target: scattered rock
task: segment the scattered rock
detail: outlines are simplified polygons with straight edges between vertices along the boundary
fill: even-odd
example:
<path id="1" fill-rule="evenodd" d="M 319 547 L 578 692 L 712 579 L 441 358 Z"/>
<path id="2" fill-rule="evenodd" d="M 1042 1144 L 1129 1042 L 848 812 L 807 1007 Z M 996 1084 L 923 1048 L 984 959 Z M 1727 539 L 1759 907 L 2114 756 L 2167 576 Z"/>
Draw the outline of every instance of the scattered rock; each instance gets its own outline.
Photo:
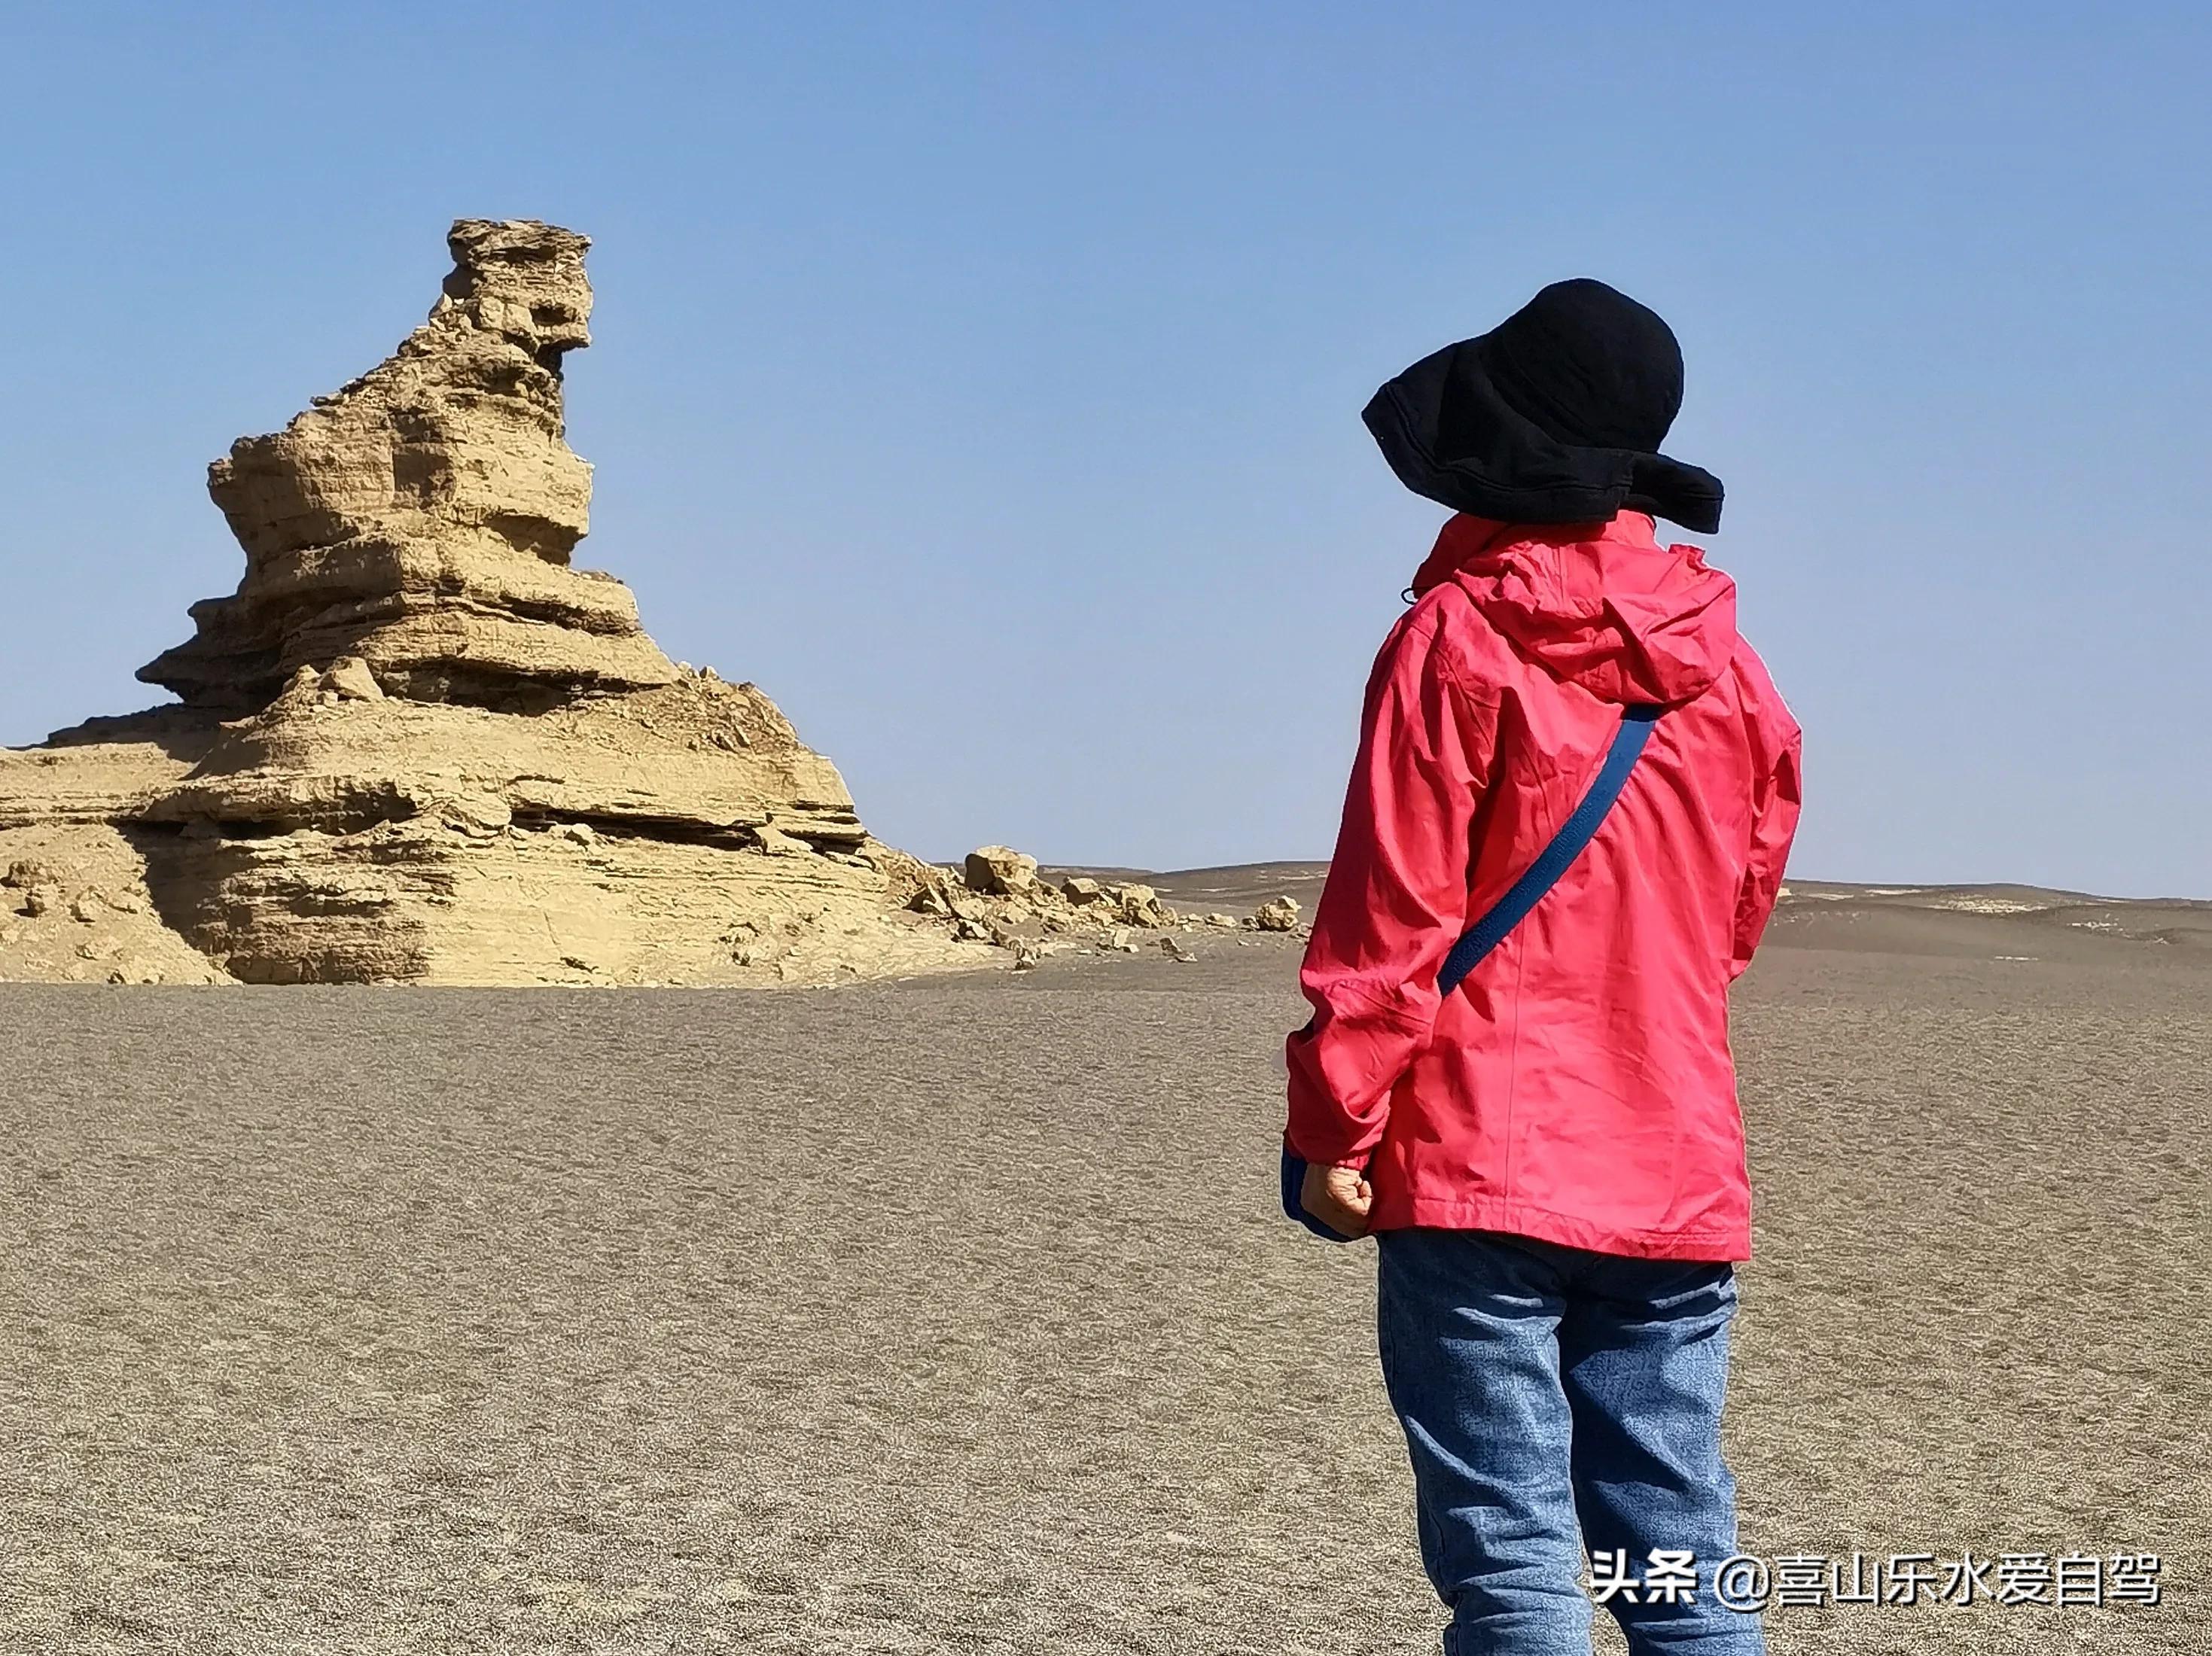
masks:
<path id="1" fill-rule="evenodd" d="M 59 886 L 64 879 L 64 871 L 49 863 L 31 859 L 19 859 L 11 863 L 0 877 L 0 886 L 26 890 L 43 886 Z"/>
<path id="2" fill-rule="evenodd" d="M 567 822 L 560 825 L 553 830 L 555 836 L 582 846 L 590 847 L 597 843 L 599 837 L 597 832 L 587 824 L 581 822 Z"/>
<path id="3" fill-rule="evenodd" d="M 321 674 L 311 664 L 302 664 L 293 671 L 270 706 L 294 709 L 308 707 L 319 703 L 322 694 Z"/>
<path id="4" fill-rule="evenodd" d="M 70 906 L 70 913 L 76 920 L 83 924 L 94 924 L 102 918 L 106 907 L 100 901 L 97 892 L 89 890 L 77 896 Z"/>
<path id="5" fill-rule="evenodd" d="M 1236 929 L 1239 923 L 1233 915 L 1216 912 L 1208 913 L 1203 917 L 1204 924 L 1212 927 L 1227 929 Z"/>
<path id="6" fill-rule="evenodd" d="M 338 659 L 321 678 L 321 688 L 343 701 L 380 701 L 386 698 L 367 661 L 357 656 L 347 656 Z"/>
<path id="7" fill-rule="evenodd" d="M 1173 935 L 1161 937 L 1158 941 L 1162 950 L 1170 959 L 1180 963 L 1194 963 L 1199 957 L 1185 947 Z"/>
<path id="8" fill-rule="evenodd" d="M 970 852 L 965 859 L 964 877 L 970 889 L 982 895 L 1027 895 L 1038 886 L 1036 858 L 1001 846 L 987 846 Z"/>
<path id="9" fill-rule="evenodd" d="M 1279 895 L 1261 905 L 1255 912 L 1252 922 L 1256 930 L 1271 932 L 1291 932 L 1298 926 L 1300 916 L 1300 906 L 1296 900 L 1286 895 Z"/>
<path id="10" fill-rule="evenodd" d="M 1153 888 L 1141 883 L 1133 883 L 1121 889 L 1117 906 L 1121 919 L 1131 925 L 1147 928 L 1164 927 L 1172 922 L 1173 915 L 1162 906 Z"/>
<path id="11" fill-rule="evenodd" d="M 1001 845 L 981 847 L 954 870 L 928 870 L 916 883 L 907 904 L 913 912 L 934 917 L 948 914 L 966 924 L 959 936 L 988 938 L 1018 953 L 1038 933 L 1068 940 L 1040 949 L 1074 947 L 1073 938 L 1090 937 L 1108 952 L 1137 952 L 1131 930 L 1191 929 L 1200 923 L 1163 906 L 1154 888 L 1143 883 L 1112 884 L 1080 874 L 1048 883 L 1036 876 L 1037 859 Z M 1209 916 L 1210 923 L 1233 929 L 1237 924 L 1231 916 Z M 956 871 L 955 880 L 940 877 Z"/>
<path id="12" fill-rule="evenodd" d="M 53 887 L 40 886 L 32 888 L 24 895 L 22 913 L 33 919 L 41 918 L 52 911 L 58 901 L 58 893 Z"/>

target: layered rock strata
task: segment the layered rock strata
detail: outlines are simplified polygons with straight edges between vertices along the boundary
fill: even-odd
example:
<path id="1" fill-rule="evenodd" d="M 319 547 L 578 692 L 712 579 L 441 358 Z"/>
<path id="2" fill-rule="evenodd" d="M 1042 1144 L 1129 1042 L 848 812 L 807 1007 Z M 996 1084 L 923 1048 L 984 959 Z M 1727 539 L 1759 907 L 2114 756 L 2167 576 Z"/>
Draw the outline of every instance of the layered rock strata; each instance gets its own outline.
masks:
<path id="1" fill-rule="evenodd" d="M 448 237 L 454 265 L 428 318 L 386 361 L 269 436 L 244 439 L 210 468 L 210 488 L 246 556 L 237 592 L 194 605 L 195 635 L 141 670 L 181 704 L 58 733 L 40 749 L 0 752 L 0 870 L 21 866 L 0 892 L 0 976 L 265 981 L 815 983 L 988 961 L 994 952 L 907 904 L 934 876 L 867 834 L 842 779 L 757 688 L 678 668 L 643 632 L 629 589 L 570 561 L 587 528 L 592 473 L 564 440 L 562 356 L 589 343 L 584 237 L 544 223 L 460 221 Z"/>
<path id="2" fill-rule="evenodd" d="M 385 362 L 299 415 L 279 434 L 242 439 L 210 469 L 210 490 L 246 553 L 246 570 L 235 594 L 193 605 L 196 635 L 140 670 L 141 679 L 171 688 L 189 705 L 237 713 L 265 705 L 298 670 L 358 655 L 389 693 L 417 700 L 532 708 L 584 692 L 646 688 L 674 682 L 676 668 L 642 631 L 632 594 L 612 577 L 570 567 L 587 526 L 592 470 L 565 443 L 562 366 L 564 354 L 587 345 L 592 297 L 583 267 L 586 238 L 544 223 L 463 220 L 447 238 L 455 266 L 428 319 Z"/>
<path id="3" fill-rule="evenodd" d="M 1025 966 L 1062 947 L 1134 950 L 1134 936 L 1178 924 L 1146 886 L 1040 879 L 1034 858 L 987 846 L 958 870 L 928 866 L 870 837 L 838 773 L 755 687 L 672 663 L 644 632 L 628 588 L 571 561 L 587 526 L 592 473 L 564 440 L 563 355 L 589 343 L 584 237 L 538 222 L 465 221 L 449 235 L 454 266 L 428 318 L 386 361 L 269 436 L 243 439 L 210 468 L 210 488 L 246 556 L 237 592 L 192 606 L 196 634 L 140 671 L 181 701 L 137 716 L 91 720 L 28 750 L 0 750 L 0 977 L 177 983 L 815 984 L 992 963 Z"/>

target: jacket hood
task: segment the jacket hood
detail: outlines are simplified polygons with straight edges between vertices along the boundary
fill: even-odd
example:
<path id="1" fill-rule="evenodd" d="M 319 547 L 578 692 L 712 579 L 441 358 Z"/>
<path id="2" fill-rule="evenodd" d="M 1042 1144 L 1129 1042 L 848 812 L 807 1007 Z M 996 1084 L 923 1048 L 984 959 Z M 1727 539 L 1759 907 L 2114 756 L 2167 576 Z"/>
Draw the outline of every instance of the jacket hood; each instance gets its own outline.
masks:
<path id="1" fill-rule="evenodd" d="M 1734 580 L 1708 566 L 1699 548 L 1658 543 L 1650 516 L 1624 512 L 1605 525 L 1514 525 L 1462 514 L 1448 521 L 1412 585 L 1415 598 L 1449 580 L 1461 587 L 1492 627 L 1556 677 L 1579 684 L 1605 701 L 1679 705 L 1703 694 L 1727 669 L 1738 644 Z"/>

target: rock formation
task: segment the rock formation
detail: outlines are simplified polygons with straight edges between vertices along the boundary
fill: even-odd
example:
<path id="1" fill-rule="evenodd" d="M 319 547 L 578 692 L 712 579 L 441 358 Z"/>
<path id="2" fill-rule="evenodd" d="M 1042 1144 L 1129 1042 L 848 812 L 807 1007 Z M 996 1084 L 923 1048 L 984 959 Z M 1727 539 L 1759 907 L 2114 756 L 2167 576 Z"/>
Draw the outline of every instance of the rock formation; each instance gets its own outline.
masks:
<path id="1" fill-rule="evenodd" d="M 448 239 L 455 265 L 428 318 L 382 364 L 269 436 L 243 440 L 210 469 L 210 488 L 246 555 L 236 594 L 194 605 L 195 635 L 142 670 L 182 704 L 58 733 L 42 748 L 0 755 L 0 976 L 276 981 L 818 983 L 997 958 L 907 902 L 936 876 L 867 835 L 842 779 L 757 688 L 678 668 L 644 634 L 626 587 L 570 563 L 588 523 L 591 471 L 563 440 L 562 355 L 589 343 L 584 237 L 541 223 L 459 221 Z"/>
<path id="2" fill-rule="evenodd" d="M 587 344 L 592 296 L 583 270 L 586 238 L 541 223 L 459 221 L 447 238 L 455 264 L 429 317 L 385 362 L 295 418 L 281 434 L 241 440 L 210 469 L 210 490 L 246 552 L 247 568 L 236 594 L 193 606 L 198 634 L 141 670 L 140 678 L 173 689 L 189 705 L 240 712 L 266 705 L 299 669 L 359 656 L 389 693 L 421 701 L 531 708 L 588 691 L 647 688 L 674 683 L 677 670 L 643 633 L 630 592 L 610 577 L 570 567 L 571 555 L 588 528 L 591 470 L 563 440 L 562 355 Z"/>
<path id="3" fill-rule="evenodd" d="M 210 468 L 210 488 L 246 555 L 237 592 L 193 605 L 196 634 L 140 670 L 180 702 L 56 733 L 41 748 L 0 751 L 0 976 L 136 982 L 404 982 L 471 984 L 811 984 L 993 963 L 1024 966 L 1076 943 L 1133 952 L 1133 932 L 1178 923 L 1146 885 L 1043 880 L 1034 858 L 991 846 L 956 870 L 927 865 L 870 837 L 840 776 L 757 688 L 671 663 L 641 628 L 633 596 L 612 577 L 571 567 L 588 522 L 591 472 L 563 440 L 562 355 L 589 343 L 584 237 L 538 222 L 459 221 L 448 239 L 455 265 L 429 317 L 389 359 L 269 436 L 243 439 Z"/>

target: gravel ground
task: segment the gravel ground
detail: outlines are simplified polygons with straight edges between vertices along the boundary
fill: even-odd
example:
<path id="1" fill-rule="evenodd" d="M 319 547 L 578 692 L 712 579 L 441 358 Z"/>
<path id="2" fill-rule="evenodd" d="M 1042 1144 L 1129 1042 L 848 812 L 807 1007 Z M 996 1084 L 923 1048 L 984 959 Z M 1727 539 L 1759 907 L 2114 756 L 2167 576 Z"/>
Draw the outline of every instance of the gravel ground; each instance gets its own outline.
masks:
<path id="1" fill-rule="evenodd" d="M 1298 1019 L 1292 943 L 1212 937 L 1195 966 L 1146 958 L 818 993 L 1 988 L 0 1288 L 11 1351 L 0 1377 L 0 1651 L 12 1653 L 1410 1653 L 1432 1650 L 1439 1615 L 1414 1562 L 1407 1474 L 1371 1357 L 1371 1251 L 1313 1244 L 1271 1214 L 1279 1033 Z M 2081 933 L 2050 958 L 1985 916 L 1848 922 L 1839 911 L 1787 926 L 1740 994 L 1739 1032 L 1760 1201 L 1759 1257 L 1746 1271 L 1730 1430 L 1753 1552 L 2160 1552 L 2165 1602 L 2123 1609 L 1786 1609 L 1769 1617 L 1776 1652 L 2194 1652 L 2211 1649 L 2212 1210 L 2203 1149 L 2212 1125 L 2212 953 Z"/>

